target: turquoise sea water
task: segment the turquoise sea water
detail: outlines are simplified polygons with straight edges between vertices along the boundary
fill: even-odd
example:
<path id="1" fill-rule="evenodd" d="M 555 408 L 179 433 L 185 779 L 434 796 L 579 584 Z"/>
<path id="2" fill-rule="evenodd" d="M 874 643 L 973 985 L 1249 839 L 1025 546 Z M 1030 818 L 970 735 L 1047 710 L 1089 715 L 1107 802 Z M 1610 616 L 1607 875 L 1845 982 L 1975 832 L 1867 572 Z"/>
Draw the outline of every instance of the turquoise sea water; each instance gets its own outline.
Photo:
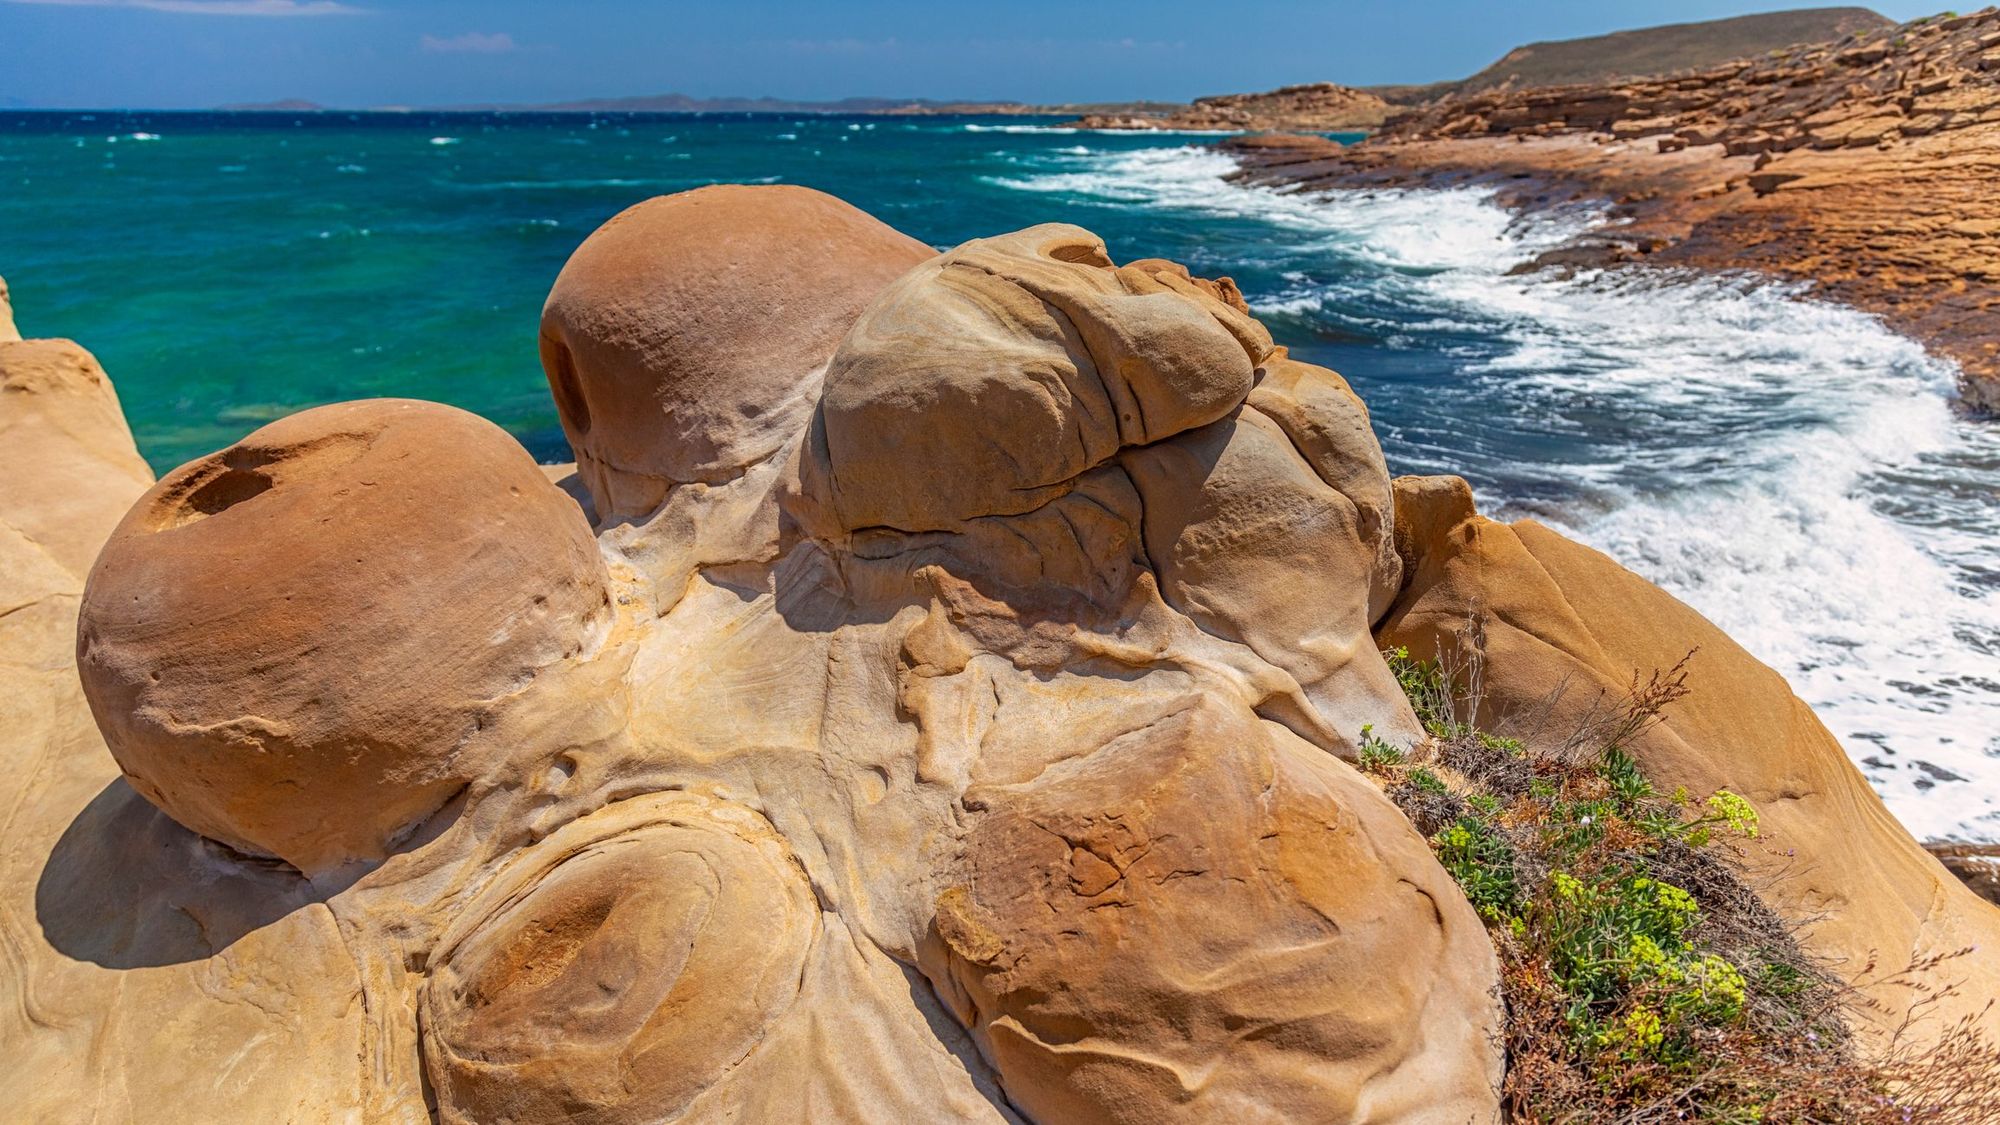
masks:
<path id="1" fill-rule="evenodd" d="M 533 115 L 0 115 L 0 263 L 26 328 L 83 340 L 113 374 L 143 451 L 160 471 L 234 440 L 260 423 L 313 403 L 378 394 L 434 398 L 478 411 L 519 434 L 536 452 L 552 458 L 563 448 L 533 344 L 541 303 L 566 256 L 589 231 L 624 207 L 650 196 L 724 181 L 805 183 L 851 200 L 911 234 L 940 246 L 1048 219 L 1063 207 L 983 178 L 1017 169 L 1063 134 L 967 131 L 980 120 Z M 1113 210 L 1084 206 L 1071 216 L 1126 244 L 1189 257 L 1209 232 L 1137 226 Z M 1150 140 L 1093 137 L 1108 150 L 1141 148 Z M 1212 267 L 1229 251 L 1220 245 L 1198 256 Z"/>
<path id="2" fill-rule="evenodd" d="M 540 303 L 567 254 L 600 221 L 647 196 L 723 181 L 800 183 L 837 193 L 934 246 L 1050 220 L 1077 222 L 1105 236 L 1115 258 L 1177 258 L 1205 275 L 1233 275 L 1282 343 L 1347 375 L 1368 402 L 1394 469 L 1467 475 L 1490 511 L 1552 521 L 1680 594 L 1793 680 L 1896 809 L 1921 834 L 2000 838 L 2000 431 L 1952 415 L 1953 371 L 1865 317 L 1772 285 L 1694 276 L 1510 277 L 1510 266 L 1606 217 L 1588 210 L 1515 221 L 1477 190 L 1303 196 L 1236 188 L 1203 136 L 1082 133 L 1015 119 L 934 118 L 0 113 L 0 262 L 24 333 L 74 337 L 95 351 L 115 381 L 144 453 L 162 471 L 307 404 L 381 394 L 450 401 L 499 421 L 546 461 L 567 457 L 533 346 Z"/>

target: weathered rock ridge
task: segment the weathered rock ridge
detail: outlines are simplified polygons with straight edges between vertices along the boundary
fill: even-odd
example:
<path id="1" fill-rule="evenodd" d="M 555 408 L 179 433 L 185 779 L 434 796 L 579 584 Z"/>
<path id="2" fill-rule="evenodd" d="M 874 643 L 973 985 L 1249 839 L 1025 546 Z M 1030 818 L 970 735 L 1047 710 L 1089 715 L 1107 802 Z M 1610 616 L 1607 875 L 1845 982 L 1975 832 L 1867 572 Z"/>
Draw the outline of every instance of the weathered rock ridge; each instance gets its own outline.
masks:
<path id="1" fill-rule="evenodd" d="M 1199 98 L 1186 106 L 1161 114 L 1123 113 L 1086 114 L 1072 123 L 1081 128 L 1135 130 L 1228 131 L 1367 132 L 1380 127 L 1392 111 L 1390 103 L 1371 91 L 1326 82 L 1283 87 L 1260 93 L 1217 95 Z"/>
<path id="2" fill-rule="evenodd" d="M 1477 915 L 1408 820 L 1350 764 L 1370 732 L 1407 748 L 1425 737 L 1377 644 L 1449 645 L 1467 613 L 1495 611 L 1499 691 L 1545 691 L 1550 675 L 1608 684 L 1702 644 L 1705 704 L 1633 751 L 1673 782 L 1751 793 L 1804 870 L 1752 853 L 1778 904 L 1830 958 L 1980 945 L 1948 969 L 1977 997 L 2000 981 L 2000 918 L 1912 843 L 1785 684 L 1664 593 L 1542 528 L 1480 520 L 1461 481 L 1391 482 L 1362 404 L 1337 374 L 1289 358 L 1232 286 L 1154 259 L 1118 265 L 1087 230 L 1048 224 L 934 253 L 835 199 L 797 189 L 718 187 L 640 205 L 586 241 L 555 285 L 543 323 L 543 359 L 580 468 L 553 484 L 501 430 L 450 407 L 386 399 L 306 410 L 150 483 L 102 374 L 74 344 L 0 341 L 0 428 L 37 437 L 0 501 L 0 747 L 21 784 L 0 826 L 4 1097 L 22 1118 L 241 1121 L 1497 1121 L 1502 1065 L 1496 956 Z M 1855 973 L 1891 1017 L 1910 1000 Z"/>
<path id="3" fill-rule="evenodd" d="M 1344 151 L 1316 138 L 1257 138 L 1235 146 L 1251 181 L 1327 187 L 1423 183 L 1491 182 L 1515 205 L 1538 208 L 1582 196 L 1614 199 L 1621 224 L 1558 256 L 1565 262 L 1639 261 L 1722 269 L 1752 269 L 1813 282 L 1826 296 L 1872 311 L 1963 365 L 1969 404 L 2000 410 L 2000 195 L 1990 189 L 2000 171 L 2000 8 L 1964 16 L 1939 17 L 1698 71 L 1638 81 L 1503 90 L 1447 99 L 1395 119 L 1376 137 Z"/>

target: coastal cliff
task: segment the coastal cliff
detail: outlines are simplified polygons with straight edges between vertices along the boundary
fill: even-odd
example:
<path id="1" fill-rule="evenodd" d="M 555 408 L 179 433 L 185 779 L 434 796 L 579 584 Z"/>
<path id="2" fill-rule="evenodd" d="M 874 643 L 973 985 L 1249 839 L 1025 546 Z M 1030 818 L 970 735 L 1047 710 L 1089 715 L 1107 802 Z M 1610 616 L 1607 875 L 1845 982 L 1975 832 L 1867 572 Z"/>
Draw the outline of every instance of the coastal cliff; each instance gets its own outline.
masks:
<path id="1" fill-rule="evenodd" d="M 2000 9 L 1970 15 L 1936 18 L 1660 79 L 1494 91 L 1441 101 L 1392 120 L 1377 137 L 1347 149 L 1320 138 L 1252 137 L 1224 145 L 1243 165 L 1244 182 L 1305 188 L 1469 184 L 1492 185 L 1503 202 L 1526 210 L 1603 200 L 1614 222 L 1541 260 L 1543 266 L 1582 266 L 1637 262 L 1714 269 L 1748 269 L 1812 283 L 1821 295 L 1871 312 L 1961 364 L 1967 405 L 2000 411 L 2000 194 L 1991 189 L 2000 176 Z"/>
<path id="2" fill-rule="evenodd" d="M 1896 1121 L 1907 1104 L 1991 1108 L 2000 1018 L 2000 916 L 1913 841 L 1786 682 L 1666 592 L 1535 521 L 1489 520 L 1458 477 L 1391 477 L 1364 403 L 1343 378 L 1278 346 L 1234 285 L 1156 258 L 1119 263 L 1089 230 L 1049 223 L 936 251 L 836 198 L 795 186 L 715 186 L 638 203 L 589 236 L 554 281 L 539 327 L 541 360 L 576 468 L 548 475 L 490 421 L 435 403 L 380 398 L 305 409 L 152 481 L 97 364 L 69 342 L 0 340 L 0 576 L 0 752 L 27 787 L 0 831 L 4 1098 L 30 1119 L 115 1118 L 156 1100 L 208 1121 L 652 1122 L 749 1120 L 1490 1122 L 1578 1105 L 1813 1112 L 1822 1120 Z"/>

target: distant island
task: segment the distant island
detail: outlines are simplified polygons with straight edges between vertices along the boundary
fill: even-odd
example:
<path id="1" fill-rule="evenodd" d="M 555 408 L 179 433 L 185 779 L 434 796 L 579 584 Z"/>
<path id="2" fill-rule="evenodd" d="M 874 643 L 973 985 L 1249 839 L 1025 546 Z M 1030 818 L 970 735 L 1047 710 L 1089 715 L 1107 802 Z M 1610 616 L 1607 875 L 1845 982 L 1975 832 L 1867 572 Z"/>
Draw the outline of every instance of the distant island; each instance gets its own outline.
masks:
<path id="1" fill-rule="evenodd" d="M 701 97 L 678 93 L 579 99 L 541 104 L 497 103 L 418 107 L 371 107 L 370 112 L 594 113 L 745 113 L 909 116 L 968 115 L 1060 117 L 1084 128 L 1250 132 L 1255 131 L 1373 132 L 1397 114 L 1446 99 L 1494 91 L 1570 83 L 1619 81 L 1711 67 L 1724 62 L 1890 28 L 1895 22 L 1864 7 L 1836 7 L 1766 13 L 1616 32 L 1604 35 L 1523 45 L 1467 78 L 1432 83 L 1354 87 L 1328 82 L 1291 85 L 1265 92 L 1210 95 L 1186 103 L 1140 100 L 1122 102 L 1039 104 L 1025 101 L 866 97 L 819 101 L 739 96 Z M 353 112 L 299 98 L 217 107 L 228 112 Z"/>
<path id="2" fill-rule="evenodd" d="M 1352 87 L 1329 83 L 1289 86 L 1262 93 L 1209 96 L 1167 111 L 1125 110 L 1078 115 L 1077 125 L 1092 128 L 1238 131 L 1373 132 L 1395 116 L 1450 98 L 1495 91 L 1570 83 L 1614 82 L 1708 68 L 1728 61 L 1895 27 L 1893 21 L 1865 8 L 1845 7 L 1778 12 L 1625 31 L 1562 41 L 1533 43 L 1513 49 L 1490 66 L 1465 79 L 1426 84 Z"/>
<path id="3" fill-rule="evenodd" d="M 449 112 L 508 113 L 734 113 L 915 116 L 944 115 L 1047 116 L 1075 117 L 1093 114 L 1121 114 L 1161 116 L 1187 108 L 1180 103 L 1148 101 L 1040 105 L 1015 101 L 952 101 L 916 98 L 856 97 L 827 101 L 808 101 L 763 97 L 728 96 L 705 98 L 679 93 L 574 100 L 544 104 L 490 103 L 437 106 L 378 106 L 361 109 L 329 106 L 300 98 L 216 106 L 219 112 Z"/>

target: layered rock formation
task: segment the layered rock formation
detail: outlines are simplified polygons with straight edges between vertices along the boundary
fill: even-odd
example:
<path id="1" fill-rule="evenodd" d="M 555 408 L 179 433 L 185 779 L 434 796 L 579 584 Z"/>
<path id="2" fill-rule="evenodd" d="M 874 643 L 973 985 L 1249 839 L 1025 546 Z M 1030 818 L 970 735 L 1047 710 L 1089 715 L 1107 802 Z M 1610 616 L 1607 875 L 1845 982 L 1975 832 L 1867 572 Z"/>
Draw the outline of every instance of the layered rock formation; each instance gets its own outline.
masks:
<path id="1" fill-rule="evenodd" d="M 1637 260 L 1712 268 L 1750 268 L 1811 282 L 1830 297 L 1873 311 L 1962 363 L 1969 403 L 2000 410 L 2000 199 L 1989 187 L 2000 172 L 2000 9 L 1941 17 L 1666 78 L 1498 91 L 1445 100 L 1394 121 L 1379 137 L 1347 151 L 1310 138 L 1239 147 L 1254 181 L 1323 186 L 1490 181 L 1515 203 L 1530 207 L 1586 195 L 1615 199 L 1623 225 L 1591 241 L 1585 261 Z"/>
<path id="2" fill-rule="evenodd" d="M 1608 83 L 1709 68 L 1792 48 L 1844 38 L 1861 31 L 1876 35 L 1895 27 L 1894 22 L 1865 7 L 1776 10 L 1734 17 L 1635 29 L 1573 39 L 1530 43 L 1514 49 L 1484 69 L 1464 79 L 1420 86 L 1372 87 L 1398 105 L 1417 105 L 1469 94 L 1567 84 Z"/>
<path id="3" fill-rule="evenodd" d="M 1382 125 L 1392 109 L 1389 103 L 1371 91 L 1326 82 L 1283 87 L 1262 93 L 1218 95 L 1195 99 L 1190 105 L 1164 113 L 1138 113 L 1122 112 L 1086 114 L 1071 123 L 1082 128 L 1132 130 L 1350 132 L 1371 131 Z"/>
<path id="4" fill-rule="evenodd" d="M 130 1119 L 160 1105 L 213 1121 L 1494 1121 L 1502 1072 L 1496 956 L 1478 917 L 1403 814 L 1351 766 L 1365 732 L 1410 747 L 1424 736 L 1376 646 L 1385 637 L 1439 645 L 1467 605 L 1505 605 L 1511 629 L 1491 657 L 1520 692 L 1560 671 L 1616 682 L 1689 637 L 1718 648 L 1711 704 L 1645 750 L 1651 766 L 1693 785 L 1749 790 L 1813 875 L 1772 901 L 1795 913 L 1839 902 L 1848 920 L 1808 932 L 1830 954 L 1877 944 L 1889 959 L 1962 936 L 1985 944 L 1950 970 L 1990 993 L 2000 919 L 1907 841 L 1784 685 L 1659 591 L 1545 532 L 1483 524 L 1452 485 L 1392 486 L 1362 405 L 1337 374 L 1292 360 L 1248 313 L 1235 287 L 1157 260 L 1118 265 L 1087 230 L 1045 225 L 933 254 L 833 198 L 794 189 L 722 187 L 641 205 L 593 236 L 559 278 L 542 326 L 549 381 L 583 467 L 560 489 L 497 429 L 448 407 L 380 400 L 304 411 L 161 479 L 98 480 L 62 524 L 77 536 L 71 566 L 27 534 L 88 452 L 129 459 L 131 442 L 94 367 L 58 366 L 47 400 L 0 397 L 0 422 L 51 434 L 5 499 L 0 748 L 25 784 L 0 826 L 6 1100 L 29 1120 Z M 0 342 L 0 366 L 42 350 Z"/>

